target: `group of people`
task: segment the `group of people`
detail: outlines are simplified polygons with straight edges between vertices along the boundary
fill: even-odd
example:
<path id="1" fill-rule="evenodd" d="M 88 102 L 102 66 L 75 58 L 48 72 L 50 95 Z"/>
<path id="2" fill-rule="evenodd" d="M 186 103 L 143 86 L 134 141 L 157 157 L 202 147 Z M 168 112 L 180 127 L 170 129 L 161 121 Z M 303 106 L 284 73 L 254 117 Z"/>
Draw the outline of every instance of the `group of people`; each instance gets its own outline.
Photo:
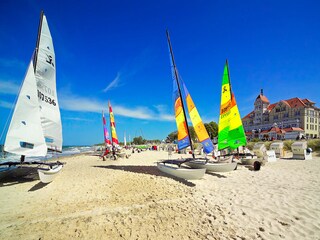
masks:
<path id="1" fill-rule="evenodd" d="M 103 159 L 104 162 L 107 159 L 104 159 L 108 157 L 115 160 L 117 159 L 116 153 L 117 149 L 117 148 L 115 144 L 111 145 L 107 145 L 105 148 L 105 149 L 104 153 L 99 157 Z"/>

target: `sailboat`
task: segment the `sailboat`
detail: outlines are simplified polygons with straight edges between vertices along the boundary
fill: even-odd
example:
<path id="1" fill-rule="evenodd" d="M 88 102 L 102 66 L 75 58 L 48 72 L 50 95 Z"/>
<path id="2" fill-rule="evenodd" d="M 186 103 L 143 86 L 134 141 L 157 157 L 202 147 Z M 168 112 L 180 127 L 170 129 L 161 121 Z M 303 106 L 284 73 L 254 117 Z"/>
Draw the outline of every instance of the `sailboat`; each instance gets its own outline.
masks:
<path id="1" fill-rule="evenodd" d="M 221 100 L 220 111 L 218 137 L 218 150 L 220 150 L 228 148 L 232 150 L 237 148 L 240 146 L 246 146 L 246 138 L 238 108 L 236 102 L 234 94 L 232 90 L 230 79 L 228 62 L 226 59 L 226 63 L 224 69 L 221 92 Z M 235 170 L 237 167 L 237 162 L 233 161 L 233 157 L 232 155 L 221 161 L 216 162 L 210 161 L 205 161 L 197 160 L 186 163 L 188 166 L 196 168 L 205 168 L 211 172 L 227 172 Z"/>
<path id="2" fill-rule="evenodd" d="M 241 146 L 246 146 L 247 143 L 245 133 L 240 115 L 231 83 L 229 69 L 228 60 L 226 60 L 223 77 L 222 83 L 221 94 L 221 98 L 220 113 L 218 129 L 218 150 L 228 149 L 232 151 L 236 149 Z M 225 164 L 230 171 L 237 168 L 237 162 L 233 161 L 229 161 L 224 160 L 221 164 Z M 233 154 L 226 159 L 233 159 Z"/>
<path id="3" fill-rule="evenodd" d="M 187 102 L 189 107 L 189 114 L 193 123 L 196 123 L 197 128 L 194 129 L 199 134 L 198 136 L 200 140 L 209 144 L 203 146 L 209 150 L 211 141 L 208 141 L 206 136 L 203 131 L 204 129 L 206 133 L 206 131 L 204 126 L 192 100 L 190 94 L 189 94 L 185 85 L 179 77 L 173 54 L 172 48 L 168 31 L 166 31 L 167 39 L 171 56 L 170 60 L 172 69 L 173 81 L 174 106 L 176 123 L 178 131 L 178 150 L 182 150 L 190 146 L 191 148 L 193 158 L 194 160 L 194 155 L 192 143 L 188 127 L 187 119 L 184 107 L 183 96 L 182 91 L 180 86 L 181 82 L 184 89 L 184 93 L 187 97 Z M 180 160 L 167 160 L 156 163 L 159 170 L 168 174 L 181 178 L 189 180 L 198 179 L 202 178 L 204 176 L 206 169 L 198 169 L 186 168 L 181 165 L 189 160 L 178 161 Z M 213 144 L 212 149 L 213 151 Z"/>
<path id="4" fill-rule="evenodd" d="M 105 157 L 110 157 L 111 155 L 111 142 L 109 137 L 109 133 L 106 125 L 106 121 L 103 110 L 102 112 L 102 116 L 103 128 L 104 137 L 105 151 L 98 157 L 103 158 L 104 161 L 105 159 Z"/>
<path id="5" fill-rule="evenodd" d="M 38 165 L 38 173 L 41 182 L 47 183 L 52 181 L 56 175 L 62 168 L 63 164 L 59 162 L 51 163 L 36 161 L 29 162 L 25 161 L 25 157 L 43 157 L 47 155 L 48 150 L 62 152 L 62 128 L 56 88 L 56 79 L 55 56 L 54 49 L 51 36 L 46 17 L 42 11 L 40 17 L 40 21 L 37 42 L 35 50 L 30 62 L 23 82 L 17 99 L 4 144 L 4 151 L 15 154 L 21 155 L 20 162 L 9 162 L 1 163 L 0 165 L 15 166 L 19 165 L 21 168 L 26 165 Z"/>
<path id="6" fill-rule="evenodd" d="M 112 150 L 114 158 L 115 159 L 118 157 L 128 157 L 125 152 L 121 151 L 121 149 L 119 145 L 118 137 L 117 137 L 115 120 L 114 115 L 110 101 L 108 101 L 109 112 L 110 122 L 111 136 L 111 140 Z"/>

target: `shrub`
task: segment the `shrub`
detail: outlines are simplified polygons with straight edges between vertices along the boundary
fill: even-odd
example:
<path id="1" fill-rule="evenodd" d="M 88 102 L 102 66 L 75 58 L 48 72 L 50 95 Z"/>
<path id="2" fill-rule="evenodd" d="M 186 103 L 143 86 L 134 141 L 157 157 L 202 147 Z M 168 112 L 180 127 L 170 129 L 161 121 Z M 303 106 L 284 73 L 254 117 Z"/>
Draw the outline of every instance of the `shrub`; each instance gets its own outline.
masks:
<path id="1" fill-rule="evenodd" d="M 272 142 L 270 141 L 268 141 L 264 143 L 265 146 L 267 150 L 270 150 L 270 146 Z"/>
<path id="2" fill-rule="evenodd" d="M 255 139 L 250 140 L 250 142 L 255 142 L 253 143 L 257 142 L 262 141 L 258 138 L 253 138 Z"/>
<path id="3" fill-rule="evenodd" d="M 287 140 L 283 141 L 284 144 L 283 149 L 287 151 L 291 151 L 291 145 L 295 142 L 292 140 Z"/>
<path id="4" fill-rule="evenodd" d="M 320 151 L 320 139 L 312 139 L 307 141 L 307 146 L 309 147 L 314 151 Z"/>
<path id="5" fill-rule="evenodd" d="M 248 143 L 246 147 L 251 151 L 252 149 L 253 151 L 253 147 L 255 143 L 256 142 L 251 142 L 253 141 L 249 142 Z"/>
<path id="6" fill-rule="evenodd" d="M 200 143 L 193 143 L 193 148 L 196 149 L 200 146 L 198 145 L 203 145 Z"/>

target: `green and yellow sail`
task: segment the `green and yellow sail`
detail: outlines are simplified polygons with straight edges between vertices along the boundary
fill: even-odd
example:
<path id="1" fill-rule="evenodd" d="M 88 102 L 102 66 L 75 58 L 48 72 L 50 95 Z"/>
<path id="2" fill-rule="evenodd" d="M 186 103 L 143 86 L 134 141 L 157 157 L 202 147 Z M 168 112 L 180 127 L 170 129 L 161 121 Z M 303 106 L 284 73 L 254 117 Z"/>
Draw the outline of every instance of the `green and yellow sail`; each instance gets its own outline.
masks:
<path id="1" fill-rule="evenodd" d="M 235 149 L 240 146 L 246 146 L 246 138 L 242 122 L 236 102 L 235 96 L 232 91 L 229 74 L 228 62 L 227 60 L 224 69 L 221 92 L 221 96 L 220 115 L 219 119 L 218 142 L 218 150 L 224 149 L 226 148 Z"/>

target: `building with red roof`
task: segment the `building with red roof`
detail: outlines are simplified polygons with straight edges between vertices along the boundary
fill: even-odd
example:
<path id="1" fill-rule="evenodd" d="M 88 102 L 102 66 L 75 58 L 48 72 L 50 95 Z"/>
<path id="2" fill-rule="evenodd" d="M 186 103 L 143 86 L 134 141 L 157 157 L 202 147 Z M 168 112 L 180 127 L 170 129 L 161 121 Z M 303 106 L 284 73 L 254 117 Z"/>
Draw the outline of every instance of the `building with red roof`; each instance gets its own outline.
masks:
<path id="1" fill-rule="evenodd" d="M 262 89 L 261 92 L 257 97 L 254 103 L 254 109 L 242 119 L 243 124 L 246 134 L 249 139 L 257 138 L 269 140 L 274 139 L 296 139 L 297 137 L 301 138 L 303 136 L 307 138 L 318 138 L 320 135 L 319 123 L 320 117 L 320 109 L 315 106 L 315 102 L 308 99 L 302 99 L 297 97 L 285 100 L 280 100 L 279 102 L 270 104 L 270 102 L 264 94 Z"/>

